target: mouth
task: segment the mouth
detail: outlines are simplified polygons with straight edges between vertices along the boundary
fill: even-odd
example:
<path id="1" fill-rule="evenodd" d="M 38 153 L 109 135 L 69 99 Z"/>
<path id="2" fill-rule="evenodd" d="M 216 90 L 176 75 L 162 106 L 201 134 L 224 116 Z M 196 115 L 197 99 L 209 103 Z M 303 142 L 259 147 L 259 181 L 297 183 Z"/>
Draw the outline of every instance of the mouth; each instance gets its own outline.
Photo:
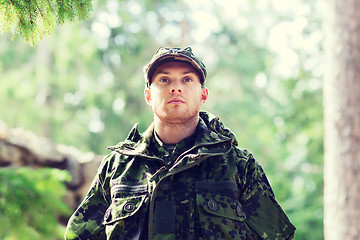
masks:
<path id="1" fill-rule="evenodd" d="M 169 101 L 168 102 L 168 103 L 173 104 L 179 104 L 186 103 L 184 101 L 178 98 L 174 98 Z"/>

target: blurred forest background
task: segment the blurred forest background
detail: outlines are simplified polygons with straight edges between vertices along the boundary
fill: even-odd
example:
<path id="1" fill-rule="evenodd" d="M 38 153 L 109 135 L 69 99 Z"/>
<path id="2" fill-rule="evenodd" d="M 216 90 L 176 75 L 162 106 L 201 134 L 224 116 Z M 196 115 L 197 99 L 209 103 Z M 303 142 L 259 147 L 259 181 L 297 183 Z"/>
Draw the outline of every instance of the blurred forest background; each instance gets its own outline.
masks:
<path id="1" fill-rule="evenodd" d="M 56 27 L 53 33 L 35 46 L 30 46 L 20 38 L 12 41 L 9 34 L 0 34 L 0 124 L 13 128 L 23 128 L 50 139 L 54 142 L 76 147 L 83 152 L 93 152 L 99 155 L 107 154 L 106 146 L 115 144 L 126 137 L 135 122 L 143 132 L 152 121 L 152 110 L 145 103 L 143 95 L 144 86 L 143 67 L 150 59 L 159 46 L 191 46 L 208 68 L 207 86 L 211 94 L 203 109 L 219 116 L 236 134 L 240 146 L 249 150 L 263 166 L 271 183 L 277 199 L 297 229 L 295 239 L 318 240 L 323 239 L 323 162 L 322 55 L 321 2 L 306 0 L 219 0 L 179 1 L 161 0 L 157 1 L 143 0 L 95 0 L 93 13 L 87 21 L 67 23 Z M 60 173 L 50 173 L 41 172 L 37 176 L 48 174 L 41 189 L 63 189 L 55 183 L 67 178 L 62 175 L 56 180 Z M 21 216 L 20 210 L 0 207 L 0 224 L 5 223 L 8 216 Z M 17 199 L 25 199 L 30 209 L 36 199 L 18 196 Z M 0 205 L 4 203 L 1 194 L 11 190 L 0 187 Z M 58 213 L 69 217 L 72 212 L 62 208 Z M 18 239 L 9 237 L 0 231 L 0 239 Z M 15 183 L 23 186 L 30 183 L 20 180 Z M 2 174 L 9 180 L 17 177 Z M 34 231 L 29 228 L 23 234 Z M 52 232 L 45 229 L 42 234 Z M 63 233 L 58 229 L 58 237 Z M 53 235 L 53 239 L 61 239 Z"/>

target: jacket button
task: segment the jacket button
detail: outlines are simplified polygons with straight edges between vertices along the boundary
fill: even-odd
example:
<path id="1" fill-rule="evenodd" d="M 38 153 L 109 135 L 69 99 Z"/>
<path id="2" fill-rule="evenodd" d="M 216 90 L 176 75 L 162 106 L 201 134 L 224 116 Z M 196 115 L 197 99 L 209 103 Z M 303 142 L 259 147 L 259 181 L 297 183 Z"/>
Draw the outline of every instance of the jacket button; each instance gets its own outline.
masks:
<path id="1" fill-rule="evenodd" d="M 125 204 L 123 208 L 125 212 L 131 213 L 130 212 L 134 211 L 135 207 L 134 203 L 129 202 Z"/>
<path id="2" fill-rule="evenodd" d="M 107 220 L 109 218 L 111 214 L 109 210 L 107 210 L 104 216 L 104 220 Z"/>
<path id="3" fill-rule="evenodd" d="M 238 205 L 236 209 L 237 214 L 240 218 L 243 214 L 243 213 L 241 205 Z"/>
<path id="4" fill-rule="evenodd" d="M 171 183 L 167 180 L 163 180 L 160 184 L 160 188 L 165 191 L 170 189 L 171 185 Z"/>
<path id="5" fill-rule="evenodd" d="M 214 211 L 218 210 L 219 206 L 219 204 L 213 199 L 212 199 L 208 201 L 208 206 L 210 210 Z"/>

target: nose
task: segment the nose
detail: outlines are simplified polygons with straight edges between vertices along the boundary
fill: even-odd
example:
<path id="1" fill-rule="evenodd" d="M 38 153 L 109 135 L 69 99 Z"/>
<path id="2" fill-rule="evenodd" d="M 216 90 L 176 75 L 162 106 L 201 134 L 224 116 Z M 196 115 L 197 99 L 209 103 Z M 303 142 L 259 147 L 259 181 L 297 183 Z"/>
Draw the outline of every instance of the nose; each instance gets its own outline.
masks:
<path id="1" fill-rule="evenodd" d="M 180 93 L 182 92 L 181 85 L 181 84 L 174 82 L 176 83 L 172 84 L 171 89 L 171 93 L 175 93 L 176 91 Z"/>
<path id="2" fill-rule="evenodd" d="M 175 93 L 176 91 L 175 87 L 174 89 L 173 87 L 171 90 L 171 93 Z M 181 89 L 179 88 L 176 90 L 180 93 L 181 93 Z"/>

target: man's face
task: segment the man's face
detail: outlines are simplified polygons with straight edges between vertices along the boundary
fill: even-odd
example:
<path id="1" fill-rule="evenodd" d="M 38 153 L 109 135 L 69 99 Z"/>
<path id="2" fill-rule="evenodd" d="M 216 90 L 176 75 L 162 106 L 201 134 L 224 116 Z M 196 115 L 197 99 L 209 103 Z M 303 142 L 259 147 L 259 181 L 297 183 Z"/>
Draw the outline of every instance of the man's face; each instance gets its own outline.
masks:
<path id="1" fill-rule="evenodd" d="M 145 90 L 145 100 L 152 108 L 155 116 L 161 121 L 172 123 L 183 123 L 194 118 L 197 118 L 201 105 L 207 100 L 208 94 L 208 89 L 201 86 L 200 79 L 196 71 L 189 63 L 183 62 L 169 62 L 158 67 L 152 77 L 152 82 L 150 88 Z"/>

